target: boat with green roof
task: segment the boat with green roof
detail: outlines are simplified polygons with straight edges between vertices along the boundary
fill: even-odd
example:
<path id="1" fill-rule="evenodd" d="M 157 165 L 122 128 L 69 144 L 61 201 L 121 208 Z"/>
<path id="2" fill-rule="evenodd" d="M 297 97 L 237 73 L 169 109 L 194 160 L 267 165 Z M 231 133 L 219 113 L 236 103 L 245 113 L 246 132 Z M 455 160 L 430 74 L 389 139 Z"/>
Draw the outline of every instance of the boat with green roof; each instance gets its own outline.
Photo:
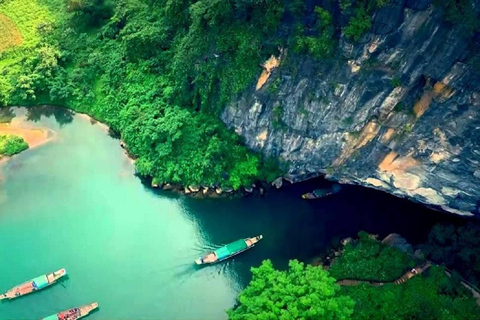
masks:
<path id="1" fill-rule="evenodd" d="M 73 308 L 57 313 L 42 319 L 43 320 L 76 320 L 85 317 L 91 313 L 93 311 L 98 308 L 98 304 L 99 303 L 95 302 L 93 303 Z"/>
<path id="2" fill-rule="evenodd" d="M 0 300 L 7 299 L 13 299 L 45 288 L 57 282 L 57 280 L 61 278 L 66 275 L 66 269 L 60 269 L 60 270 L 47 274 L 37 277 L 12 288 L 6 292 L 0 295 Z"/>
<path id="3" fill-rule="evenodd" d="M 255 244 L 264 237 L 260 235 L 258 236 L 249 238 L 241 239 L 226 245 L 195 260 L 196 265 L 211 264 L 223 261 L 241 253 L 255 246 Z"/>

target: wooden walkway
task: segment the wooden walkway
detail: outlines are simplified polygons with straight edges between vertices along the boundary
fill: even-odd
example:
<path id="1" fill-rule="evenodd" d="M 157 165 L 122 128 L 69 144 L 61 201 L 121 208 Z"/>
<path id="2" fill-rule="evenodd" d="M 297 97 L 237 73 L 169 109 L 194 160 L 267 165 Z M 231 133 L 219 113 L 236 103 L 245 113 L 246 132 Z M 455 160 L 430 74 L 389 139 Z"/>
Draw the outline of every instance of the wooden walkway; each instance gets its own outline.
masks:
<path id="1" fill-rule="evenodd" d="M 428 269 L 432 265 L 428 260 L 426 263 L 411 270 L 407 272 L 399 278 L 391 282 L 385 282 L 373 281 L 363 280 L 345 279 L 337 281 L 337 284 L 344 286 L 354 286 L 362 284 L 368 284 L 374 286 L 382 286 L 386 284 L 394 284 L 398 285 L 402 284 L 406 282 L 410 279 L 422 273 Z"/>
<path id="2" fill-rule="evenodd" d="M 399 285 L 404 283 L 416 276 L 421 274 L 427 270 L 432 264 L 429 260 L 426 263 L 411 270 L 407 272 L 399 278 L 391 282 L 384 282 L 363 280 L 345 279 L 337 281 L 337 284 L 344 286 L 356 286 L 362 284 L 367 284 L 378 287 L 387 284 L 394 284 Z M 471 292 L 478 306 L 480 307 L 480 290 L 472 284 L 467 281 L 462 279 L 460 283 L 464 287 Z M 448 277 L 452 276 L 450 269 L 446 269 L 445 273 Z"/>

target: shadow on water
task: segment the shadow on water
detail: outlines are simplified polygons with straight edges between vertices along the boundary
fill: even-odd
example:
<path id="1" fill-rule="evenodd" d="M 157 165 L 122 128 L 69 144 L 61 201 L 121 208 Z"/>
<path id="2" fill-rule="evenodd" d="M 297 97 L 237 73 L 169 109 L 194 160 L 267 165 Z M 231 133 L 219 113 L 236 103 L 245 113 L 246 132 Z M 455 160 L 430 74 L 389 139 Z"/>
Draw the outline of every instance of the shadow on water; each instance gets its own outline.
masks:
<path id="1" fill-rule="evenodd" d="M 42 116 L 49 118 L 53 116 L 57 122 L 61 127 L 72 122 L 74 118 L 74 113 L 67 109 L 58 107 L 50 106 L 36 106 L 38 107 L 27 108 L 27 114 L 26 116 L 28 121 L 37 122 L 41 120 Z"/>
<path id="2" fill-rule="evenodd" d="M 0 107 L 0 123 L 9 123 L 15 116 L 14 109 L 10 107 Z"/>
<path id="3" fill-rule="evenodd" d="M 302 183 L 287 186 L 279 190 L 272 190 L 264 198 L 254 197 L 235 199 L 196 199 L 165 192 L 153 191 L 169 198 L 182 199 L 187 217 L 197 225 L 203 239 L 202 248 L 215 248 L 241 238 L 263 234 L 264 238 L 256 247 L 215 266 L 222 266 L 215 271 L 222 272 L 235 273 L 241 284 L 246 284 L 250 278 L 250 267 L 259 265 L 263 259 L 271 259 L 276 266 L 285 269 L 290 259 L 298 259 L 302 261 L 309 261 L 315 256 L 323 253 L 330 247 L 346 237 L 353 237 L 362 230 L 384 237 L 391 233 L 399 233 L 413 244 L 420 244 L 426 241 L 430 229 L 438 223 L 464 224 L 467 219 L 429 209 L 422 205 L 375 190 L 357 186 L 344 186 L 339 194 L 322 199 L 308 201 L 301 199 L 301 195 L 316 188 L 330 185 L 329 181 L 320 178 Z"/>

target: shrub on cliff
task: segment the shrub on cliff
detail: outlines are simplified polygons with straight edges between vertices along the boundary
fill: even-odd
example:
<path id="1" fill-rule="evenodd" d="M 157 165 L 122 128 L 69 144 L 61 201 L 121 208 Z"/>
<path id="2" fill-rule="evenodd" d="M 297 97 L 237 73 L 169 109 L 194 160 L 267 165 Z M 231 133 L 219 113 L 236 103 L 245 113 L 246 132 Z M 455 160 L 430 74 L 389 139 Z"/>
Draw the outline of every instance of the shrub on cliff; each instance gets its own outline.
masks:
<path id="1" fill-rule="evenodd" d="M 474 1 L 472 0 L 434 0 L 434 4 L 438 7 L 443 9 L 445 13 L 445 20 L 459 26 L 464 29 L 467 35 L 471 35 L 478 30 L 480 24 L 478 20 L 477 11 L 475 10 Z"/>

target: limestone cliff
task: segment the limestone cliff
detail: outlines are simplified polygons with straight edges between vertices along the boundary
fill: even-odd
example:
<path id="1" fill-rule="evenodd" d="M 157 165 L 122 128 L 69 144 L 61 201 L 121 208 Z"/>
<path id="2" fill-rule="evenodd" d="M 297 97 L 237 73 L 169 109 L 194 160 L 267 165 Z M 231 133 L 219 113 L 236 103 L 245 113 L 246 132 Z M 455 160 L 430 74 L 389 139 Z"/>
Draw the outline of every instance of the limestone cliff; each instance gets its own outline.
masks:
<path id="1" fill-rule="evenodd" d="M 391 0 L 389 4 L 375 13 L 373 27 L 359 42 L 353 43 L 340 38 L 337 58 L 317 62 L 308 57 L 298 57 L 284 49 L 280 66 L 276 69 L 270 68 L 267 83 L 258 90 L 255 86 L 226 108 L 222 115 L 223 121 L 244 137 L 248 146 L 267 155 L 277 157 L 287 163 L 290 179 L 297 181 L 313 176 L 323 174 L 343 182 L 364 185 L 416 200 L 455 213 L 466 215 L 480 213 L 480 57 L 480 35 L 467 36 L 460 27 L 446 23 L 440 11 L 427 0 Z"/>

